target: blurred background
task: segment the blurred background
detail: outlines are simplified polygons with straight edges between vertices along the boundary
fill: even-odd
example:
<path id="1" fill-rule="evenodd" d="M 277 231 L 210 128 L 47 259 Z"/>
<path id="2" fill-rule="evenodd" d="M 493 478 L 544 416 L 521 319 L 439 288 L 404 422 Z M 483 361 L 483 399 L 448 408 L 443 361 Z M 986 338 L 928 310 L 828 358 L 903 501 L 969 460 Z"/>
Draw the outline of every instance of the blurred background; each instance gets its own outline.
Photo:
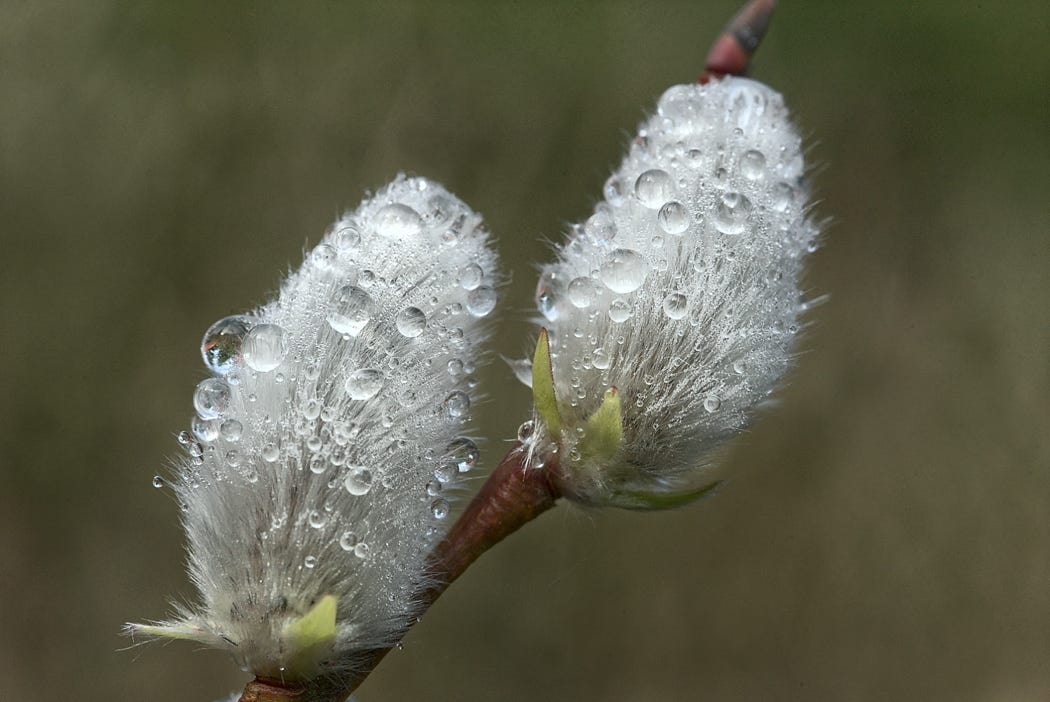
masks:
<path id="1" fill-rule="evenodd" d="M 804 353 L 777 408 L 738 441 L 729 459 L 733 481 L 717 498 L 672 513 L 642 514 L 558 507 L 484 557 L 447 593 L 359 691 L 360 700 L 1043 700 L 1050 696 L 1050 53 L 1050 8 L 1045 1 L 971 3 L 928 0 L 908 3 L 785 2 L 752 74 L 783 92 L 810 144 L 820 214 L 832 220 L 807 282 L 832 299 L 813 313 Z M 585 219 L 635 127 L 666 86 L 695 79 L 711 40 L 736 9 L 736 0 L 670 3 L 407 3 L 0 2 L 0 699 L 214 701 L 245 680 L 223 655 L 178 644 L 123 650 L 122 622 L 164 616 L 171 596 L 190 597 L 174 500 L 150 482 L 179 451 L 174 435 L 189 422 L 191 389 L 204 375 L 197 343 L 211 321 L 263 301 L 336 215 L 401 171 L 437 178 L 485 215 L 513 278 L 504 291 L 496 351 L 513 356 L 526 352 L 535 269 L 569 222 Z M 492 399 L 479 413 L 490 467 L 527 412 L 529 395 L 497 359 L 481 375 Z"/>

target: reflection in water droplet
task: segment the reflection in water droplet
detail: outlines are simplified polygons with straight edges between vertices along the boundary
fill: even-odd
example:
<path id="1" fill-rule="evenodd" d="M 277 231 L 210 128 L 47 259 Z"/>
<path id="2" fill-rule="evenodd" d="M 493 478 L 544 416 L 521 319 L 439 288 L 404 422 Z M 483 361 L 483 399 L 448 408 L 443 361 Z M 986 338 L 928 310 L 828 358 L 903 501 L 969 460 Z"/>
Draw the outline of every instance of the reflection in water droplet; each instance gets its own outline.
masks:
<path id="1" fill-rule="evenodd" d="M 445 519 L 448 515 L 450 511 L 450 506 L 448 502 L 442 498 L 438 498 L 432 502 L 431 507 L 433 517 L 439 520 Z"/>
<path id="2" fill-rule="evenodd" d="M 592 362 L 595 368 L 602 370 L 608 369 L 611 365 L 612 360 L 611 355 L 602 348 L 598 348 L 593 352 Z"/>
<path id="3" fill-rule="evenodd" d="M 221 319 L 210 326 L 204 335 L 201 345 L 201 353 L 205 364 L 211 372 L 222 375 L 227 373 L 233 369 L 241 352 L 241 348 L 244 337 L 252 327 L 254 320 L 248 316 L 240 315 L 235 315 Z"/>
<path id="4" fill-rule="evenodd" d="M 621 299 L 612 300 L 608 313 L 610 319 L 614 322 L 621 323 L 629 319 L 632 315 L 632 309 L 628 303 Z"/>
<path id="5" fill-rule="evenodd" d="M 582 309 L 589 307 L 594 303 L 599 293 L 596 282 L 589 277 L 582 276 L 574 279 L 570 282 L 567 291 L 569 301 L 576 307 Z"/>
<path id="6" fill-rule="evenodd" d="M 450 442 L 446 448 L 445 456 L 449 461 L 455 465 L 458 471 L 462 473 L 467 472 L 476 466 L 480 453 L 476 444 L 470 439 L 463 437 L 459 437 Z"/>
<path id="7" fill-rule="evenodd" d="M 473 290 L 481 284 L 484 274 L 483 270 L 478 264 L 472 263 L 460 269 L 458 276 L 458 282 L 461 287 L 466 290 Z"/>

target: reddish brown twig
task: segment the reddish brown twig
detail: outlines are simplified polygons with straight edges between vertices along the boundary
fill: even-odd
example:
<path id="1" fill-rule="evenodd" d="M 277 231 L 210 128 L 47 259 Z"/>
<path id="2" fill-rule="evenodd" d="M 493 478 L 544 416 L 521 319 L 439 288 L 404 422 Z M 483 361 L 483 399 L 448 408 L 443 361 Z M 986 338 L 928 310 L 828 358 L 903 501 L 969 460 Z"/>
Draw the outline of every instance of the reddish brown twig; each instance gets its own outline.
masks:
<path id="1" fill-rule="evenodd" d="M 751 58 L 757 49 L 766 31 L 776 4 L 776 0 L 751 0 L 742 8 L 712 45 L 707 55 L 705 71 L 700 78 L 700 83 L 705 83 L 712 78 L 725 75 L 745 75 L 749 67 Z"/>

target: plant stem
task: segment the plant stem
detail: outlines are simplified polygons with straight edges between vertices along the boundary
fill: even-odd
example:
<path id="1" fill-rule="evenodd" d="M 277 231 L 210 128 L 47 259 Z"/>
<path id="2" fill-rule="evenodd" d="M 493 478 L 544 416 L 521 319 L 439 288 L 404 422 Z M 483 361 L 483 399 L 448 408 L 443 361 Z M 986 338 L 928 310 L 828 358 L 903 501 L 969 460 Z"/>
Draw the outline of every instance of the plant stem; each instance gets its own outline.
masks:
<path id="1" fill-rule="evenodd" d="M 751 58 L 757 49 L 769 25 L 777 0 L 751 0 L 739 11 L 713 43 L 707 56 L 705 71 L 700 78 L 700 83 L 705 83 L 712 78 L 725 75 L 745 75 L 749 67 Z"/>

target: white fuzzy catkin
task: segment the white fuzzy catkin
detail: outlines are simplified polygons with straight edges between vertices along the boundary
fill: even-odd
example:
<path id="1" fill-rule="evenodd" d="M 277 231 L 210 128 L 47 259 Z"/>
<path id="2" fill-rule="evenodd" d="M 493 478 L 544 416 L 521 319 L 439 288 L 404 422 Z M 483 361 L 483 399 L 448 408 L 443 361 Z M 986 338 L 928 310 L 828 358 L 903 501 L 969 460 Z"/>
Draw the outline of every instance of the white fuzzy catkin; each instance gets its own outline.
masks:
<path id="1" fill-rule="evenodd" d="M 642 125 L 621 167 L 605 182 L 604 197 L 585 224 L 574 226 L 556 261 L 543 269 L 536 298 L 550 336 L 554 384 L 561 416 L 560 462 L 569 494 L 582 502 L 644 508 L 673 505 L 672 497 L 712 482 L 714 450 L 745 427 L 791 365 L 799 315 L 805 308 L 799 285 L 805 255 L 816 247 L 817 228 L 807 215 L 802 144 L 779 94 L 756 81 L 731 77 L 709 83 L 674 86 L 660 98 L 656 114 Z M 595 461 L 579 450 L 587 422 L 611 386 L 619 389 L 623 436 L 614 459 Z"/>
<path id="2" fill-rule="evenodd" d="M 181 505 L 189 546 L 189 570 L 201 596 L 197 607 L 180 609 L 178 619 L 153 625 L 131 625 L 132 632 L 189 639 L 229 651 L 250 673 L 273 678 L 337 677 L 353 672 L 365 650 L 393 646 L 417 615 L 419 590 L 426 585 L 425 559 L 448 527 L 448 493 L 477 462 L 477 446 L 464 434 L 470 415 L 474 368 L 484 336 L 484 319 L 495 306 L 496 259 L 479 216 L 433 181 L 401 177 L 339 221 L 282 285 L 278 298 L 250 314 L 220 319 L 205 335 L 201 353 L 214 376 L 201 382 L 194 395 L 193 431 L 179 436 L 188 451 L 173 487 Z M 337 599 L 335 636 L 306 652 L 290 627 L 329 594 Z"/>

